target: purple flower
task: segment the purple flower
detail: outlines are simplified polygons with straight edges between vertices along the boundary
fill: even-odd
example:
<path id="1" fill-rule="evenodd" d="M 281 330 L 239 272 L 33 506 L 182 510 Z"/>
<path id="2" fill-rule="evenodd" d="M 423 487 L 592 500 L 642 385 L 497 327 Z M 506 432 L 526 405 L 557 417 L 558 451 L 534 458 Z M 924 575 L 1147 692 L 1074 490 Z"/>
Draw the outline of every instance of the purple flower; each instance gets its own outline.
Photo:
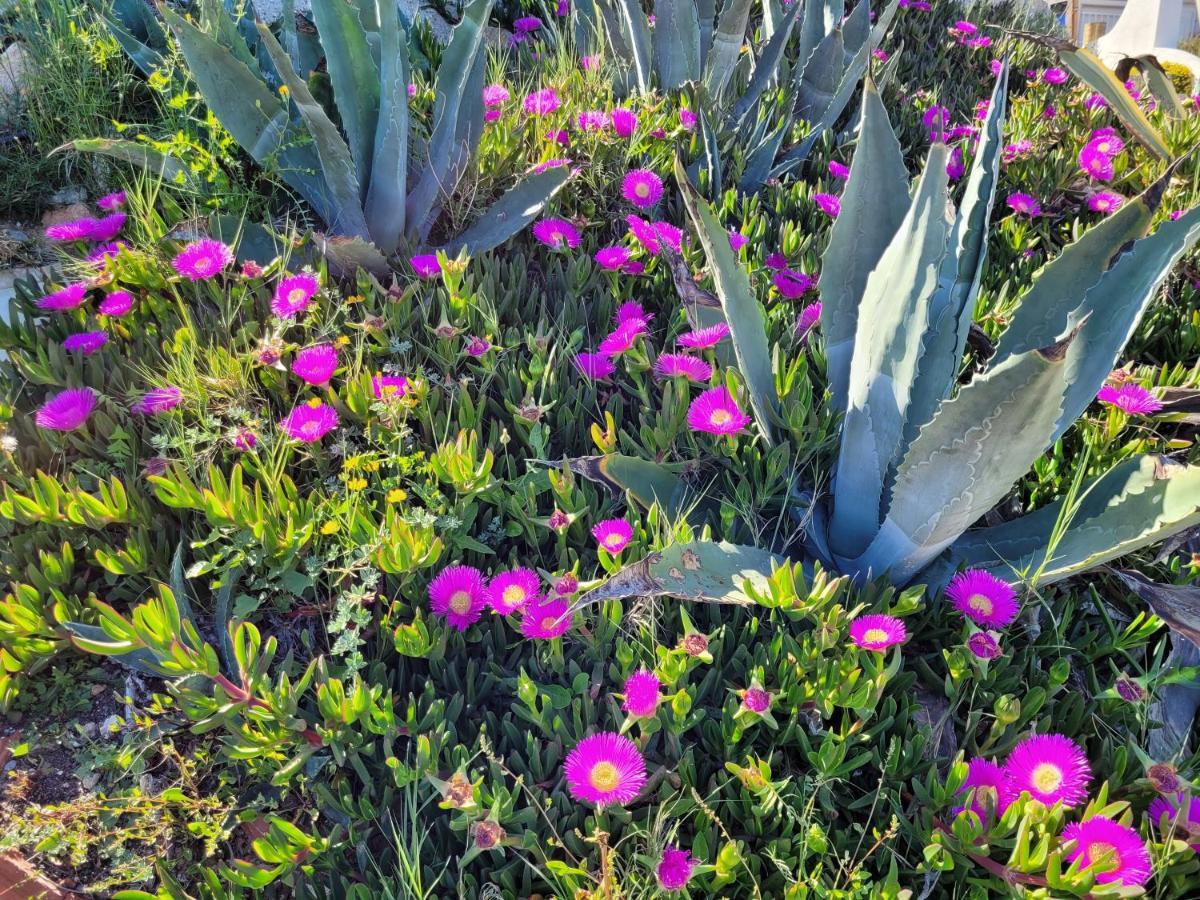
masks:
<path id="1" fill-rule="evenodd" d="M 61 342 L 64 350 L 89 355 L 101 349 L 108 342 L 108 334 L 102 330 L 71 334 Z"/>
<path id="2" fill-rule="evenodd" d="M 658 356 L 654 365 L 654 373 L 660 377 L 683 377 L 696 382 L 707 382 L 712 378 L 713 368 L 709 363 L 695 356 L 684 354 L 663 353 Z"/>
<path id="3" fill-rule="evenodd" d="M 927 131 L 930 140 L 941 141 L 945 139 L 945 131 L 949 124 L 950 113 L 947 108 L 935 105 L 931 107 L 923 114 L 922 122 Z"/>
<path id="4" fill-rule="evenodd" d="M 1113 157 L 1102 149 L 1103 143 L 1094 140 L 1087 143 L 1080 152 L 1078 159 L 1080 167 L 1090 178 L 1100 181 L 1107 181 L 1112 179 L 1114 175 Z"/>
<path id="5" fill-rule="evenodd" d="M 104 195 L 96 201 L 96 205 L 101 209 L 108 211 L 116 210 L 122 207 L 126 202 L 126 192 L 120 191 Z"/>
<path id="6" fill-rule="evenodd" d="M 122 212 L 114 212 L 109 215 L 93 221 L 90 230 L 89 239 L 98 242 L 105 242 L 113 240 L 121 230 L 126 220 L 126 214 Z"/>
<path id="7" fill-rule="evenodd" d="M 623 519 L 610 519 L 599 522 L 592 530 L 592 534 L 602 548 L 610 554 L 615 555 L 621 552 L 633 539 L 633 530 L 631 525 Z"/>
<path id="8" fill-rule="evenodd" d="M 153 415 L 168 411 L 177 406 L 182 401 L 182 391 L 176 386 L 163 386 L 149 391 L 131 405 L 130 410 L 134 415 Z"/>
<path id="9" fill-rule="evenodd" d="M 609 804 L 624 805 L 635 799 L 648 778 L 644 759 L 632 739 L 615 733 L 602 732 L 583 739 L 566 757 L 564 771 L 569 793 L 576 799 L 602 807 Z"/>
<path id="10" fill-rule="evenodd" d="M 205 239 L 190 243 L 173 258 L 172 265 L 178 274 L 194 282 L 214 278 L 233 261 L 233 254 L 230 248 L 219 240 Z"/>
<path id="11" fill-rule="evenodd" d="M 543 27 L 540 19 L 534 16 L 525 16 L 517 19 L 513 22 L 514 30 L 517 34 L 524 35 L 529 35 Z"/>
<path id="12" fill-rule="evenodd" d="M 590 110 L 578 114 L 577 119 L 578 126 L 583 132 L 594 131 L 600 131 L 607 127 L 610 121 L 608 114 L 602 111 L 596 110 Z"/>
<path id="13" fill-rule="evenodd" d="M 835 195 L 824 193 L 816 193 L 813 198 L 817 205 L 825 214 L 831 218 L 837 218 L 841 210 L 841 206 L 840 199 Z"/>
<path id="14" fill-rule="evenodd" d="M 687 416 L 689 426 L 692 430 L 717 435 L 732 435 L 742 432 L 751 421 L 751 417 L 743 412 L 726 386 L 721 385 L 705 391 L 696 397 L 690 404 Z"/>
<path id="15" fill-rule="evenodd" d="M 1161 410 L 1164 405 L 1149 391 L 1137 383 L 1126 382 L 1116 386 L 1106 385 L 1097 393 L 1097 398 L 1100 402 L 1120 409 L 1128 414 L 1143 415 L 1153 414 Z"/>
<path id="16" fill-rule="evenodd" d="M 828 164 L 828 170 L 831 176 L 839 180 L 846 181 L 850 174 L 850 168 L 844 164 L 831 160 Z"/>
<path id="17" fill-rule="evenodd" d="M 795 327 L 795 333 L 797 337 L 804 337 L 818 324 L 821 314 L 822 306 L 820 301 L 815 301 L 806 305 L 802 310 L 797 319 Z"/>
<path id="18" fill-rule="evenodd" d="M 386 400 L 400 398 L 406 395 L 408 391 L 408 380 L 401 376 L 376 374 L 372 379 L 372 389 L 374 397 L 378 400 Z"/>
<path id="19" fill-rule="evenodd" d="M 503 85 L 497 84 L 490 84 L 483 89 L 482 97 L 485 107 L 491 109 L 500 106 L 510 98 L 510 93 Z"/>
<path id="20" fill-rule="evenodd" d="M 560 637 L 568 631 L 573 623 L 573 616 L 566 616 L 570 604 L 562 597 L 548 598 L 539 595 L 531 598 L 522 611 L 520 627 L 523 635 L 528 638 L 538 640 L 548 640 Z M 558 527 L 553 524 L 554 516 L 551 516 L 551 527 Z"/>
<path id="21" fill-rule="evenodd" d="M 540 581 L 536 572 L 528 568 L 519 567 L 509 571 L 498 574 L 492 578 L 488 585 L 488 603 L 494 611 L 501 615 L 506 616 L 522 608 L 539 597 Z"/>
<path id="22" fill-rule="evenodd" d="M 879 653 L 884 652 L 888 647 L 904 642 L 907 637 L 907 631 L 903 622 L 897 617 L 881 614 L 857 616 L 850 624 L 850 638 L 860 648 Z"/>
<path id="23" fill-rule="evenodd" d="M 50 225 L 45 230 L 45 237 L 49 240 L 59 242 L 84 241 L 90 239 L 92 228 L 97 220 L 89 217 Z"/>
<path id="24" fill-rule="evenodd" d="M 611 271 L 621 270 L 630 260 L 631 256 L 629 249 L 619 246 L 610 246 L 602 248 L 595 253 L 594 260 L 601 268 Z"/>
<path id="25" fill-rule="evenodd" d="M 315 400 L 297 407 L 280 422 L 280 426 L 289 437 L 307 443 L 315 443 L 339 425 L 339 418 L 335 409 L 319 400 Z"/>
<path id="26" fill-rule="evenodd" d="M 698 122 L 697 116 L 685 107 L 681 107 L 679 111 L 680 125 L 686 130 L 692 130 Z"/>
<path id="27" fill-rule="evenodd" d="M 1102 213 L 1106 215 L 1116 212 L 1124 203 L 1126 199 L 1123 195 L 1114 192 L 1100 191 L 1091 195 L 1088 200 L 1088 207 L 1091 211 Z"/>
<path id="28" fill-rule="evenodd" d="M 544 244 L 556 250 L 566 248 L 574 249 L 580 245 L 581 235 L 578 229 L 568 221 L 560 218 L 543 218 L 532 225 L 532 231 L 535 238 Z"/>
<path id="29" fill-rule="evenodd" d="M 553 89 L 547 88 L 530 93 L 524 98 L 523 105 L 526 114 L 540 116 L 547 115 L 557 110 L 560 105 L 559 97 Z"/>
<path id="30" fill-rule="evenodd" d="M 465 565 L 453 565 L 445 568 L 430 582 L 428 592 L 433 612 L 446 617 L 450 625 L 461 632 L 479 619 L 487 602 L 488 594 L 482 573 L 474 567 Z"/>
<path id="31" fill-rule="evenodd" d="M 100 314 L 115 317 L 119 317 L 128 313 L 132 308 L 134 299 L 128 291 L 118 290 L 110 293 L 101 301 L 97 308 Z"/>
<path id="32" fill-rule="evenodd" d="M 45 401 L 35 414 L 35 423 L 40 428 L 57 431 L 71 431 L 83 425 L 94 409 L 98 400 L 96 393 L 88 387 L 64 390 Z"/>
<path id="33" fill-rule="evenodd" d="M 977 632 L 970 635 L 967 641 L 967 647 L 976 658 L 987 661 L 999 657 L 1002 651 L 995 635 L 991 632 Z"/>
<path id="34" fill-rule="evenodd" d="M 673 892 L 683 891 L 692 876 L 696 863 L 688 851 L 670 846 L 666 846 L 656 869 L 656 879 L 659 885 L 664 891 Z"/>
<path id="35" fill-rule="evenodd" d="M 701 350 L 713 347 L 729 336 L 730 332 L 729 326 L 722 321 L 713 325 L 701 328 L 683 334 L 676 340 L 679 345 L 692 350 Z"/>
<path id="36" fill-rule="evenodd" d="M 1008 195 L 1006 202 L 1009 207 L 1017 214 L 1032 218 L 1040 215 L 1042 211 L 1040 204 L 1037 199 L 1028 194 L 1015 192 Z"/>
<path id="37" fill-rule="evenodd" d="M 963 148 L 960 146 L 955 146 L 951 152 L 946 166 L 946 170 L 948 177 L 951 181 L 957 181 L 965 174 L 966 168 L 964 159 Z"/>
<path id="38" fill-rule="evenodd" d="M 282 279 L 277 286 L 271 305 L 272 310 L 276 316 L 282 319 L 291 319 L 306 309 L 319 288 L 319 282 L 316 276 L 310 273 L 299 273 Z"/>
<path id="39" fill-rule="evenodd" d="M 623 687 L 624 700 L 623 707 L 624 711 L 633 718 L 648 718 L 654 715 L 661 698 L 659 692 L 662 683 L 652 671 L 645 669 L 639 669 L 627 678 Z"/>
<path id="40" fill-rule="evenodd" d="M 1058 86 L 1064 84 L 1068 79 L 1068 74 L 1064 69 L 1056 67 L 1045 69 L 1040 78 L 1047 84 Z"/>
<path id="41" fill-rule="evenodd" d="M 635 169 L 626 174 L 622 182 L 622 194 L 627 201 L 640 208 L 647 209 L 656 205 L 663 194 L 663 184 L 658 175 L 651 171 L 643 169 Z"/>
<path id="42" fill-rule="evenodd" d="M 784 269 L 775 273 L 772 278 L 772 282 L 783 297 L 790 300 L 802 297 L 810 291 L 816 285 L 816 280 L 807 274 L 789 269 Z"/>
<path id="43" fill-rule="evenodd" d="M 969 569 L 955 575 L 946 588 L 946 595 L 960 613 L 982 626 L 993 628 L 1003 628 L 1012 623 L 1019 611 L 1016 592 L 1009 583 L 984 570 L 978 569 Z"/>
<path id="44" fill-rule="evenodd" d="M 609 378 L 615 371 L 615 365 L 612 360 L 607 354 L 601 353 L 581 352 L 576 355 L 575 363 L 582 375 L 593 380 L 600 380 Z"/>
<path id="45" fill-rule="evenodd" d="M 729 232 L 729 241 L 731 249 L 735 252 L 739 251 L 749 243 L 749 238 L 736 231 Z"/>
<path id="46" fill-rule="evenodd" d="M 44 296 L 36 300 L 36 306 L 42 310 L 58 312 L 72 310 L 83 304 L 86 298 L 87 285 L 83 283 L 74 283 Z"/>
<path id="47" fill-rule="evenodd" d="M 319 386 L 326 385 L 338 367 L 338 352 L 332 344 L 324 343 L 307 347 L 299 351 L 292 363 L 291 371 L 311 386 Z"/>
<path id="48" fill-rule="evenodd" d="M 617 108 L 612 111 L 611 116 L 612 124 L 618 136 L 627 139 L 631 137 L 637 128 L 638 118 L 634 112 L 626 108 Z"/>

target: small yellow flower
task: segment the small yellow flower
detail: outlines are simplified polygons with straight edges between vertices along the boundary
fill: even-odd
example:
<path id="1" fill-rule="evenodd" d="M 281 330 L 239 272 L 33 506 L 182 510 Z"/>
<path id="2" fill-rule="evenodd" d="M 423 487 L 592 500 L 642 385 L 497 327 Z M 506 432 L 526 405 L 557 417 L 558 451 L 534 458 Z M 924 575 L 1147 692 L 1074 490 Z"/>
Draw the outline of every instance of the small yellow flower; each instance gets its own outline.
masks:
<path id="1" fill-rule="evenodd" d="M 390 503 L 399 503 L 405 500 L 408 496 L 406 491 L 401 488 L 392 488 L 387 495 L 387 501 Z"/>
<path id="2" fill-rule="evenodd" d="M 331 535 L 337 533 L 340 529 L 339 523 L 333 520 L 329 520 L 322 524 L 320 530 L 323 535 Z"/>
<path id="3" fill-rule="evenodd" d="M 350 470 L 357 468 L 361 461 L 361 456 L 351 456 L 344 459 L 343 464 L 343 469 Z"/>
<path id="4" fill-rule="evenodd" d="M 312 408 L 319 408 L 323 405 L 322 401 L 319 397 L 315 397 L 307 401 L 307 405 Z"/>
<path id="5" fill-rule="evenodd" d="M 353 304 L 363 302 L 365 298 L 361 295 L 354 294 L 356 295 L 350 295 L 345 298 L 345 304 Z"/>
<path id="6" fill-rule="evenodd" d="M 370 472 L 378 472 L 381 467 L 381 462 L 377 460 L 372 460 L 365 464 L 364 468 Z"/>
<path id="7" fill-rule="evenodd" d="M 339 346 L 343 347 L 349 345 L 350 341 L 350 337 L 345 335 L 341 335 L 336 339 L 335 343 Z"/>
<path id="8" fill-rule="evenodd" d="M 363 478 L 359 477 L 351 479 L 347 482 L 347 489 L 351 491 L 360 491 L 366 488 L 367 484 L 367 480 Z"/>

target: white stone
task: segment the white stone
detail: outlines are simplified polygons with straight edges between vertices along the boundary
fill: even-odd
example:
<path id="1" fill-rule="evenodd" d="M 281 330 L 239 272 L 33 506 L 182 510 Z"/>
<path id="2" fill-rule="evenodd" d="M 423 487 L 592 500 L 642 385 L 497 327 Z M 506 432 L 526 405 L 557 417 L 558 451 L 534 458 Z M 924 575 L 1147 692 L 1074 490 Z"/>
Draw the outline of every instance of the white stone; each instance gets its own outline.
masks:
<path id="1" fill-rule="evenodd" d="M 1187 66 L 1196 77 L 1200 77 L 1200 57 L 1178 49 L 1178 43 L 1189 35 L 1182 34 L 1183 14 L 1185 0 L 1131 0 L 1125 4 L 1121 17 L 1111 30 L 1097 40 L 1097 53 L 1107 65 L 1114 66 L 1124 57 L 1154 55 L 1162 62 L 1171 62 Z M 1200 11 L 1200 0 L 1189 0 L 1195 3 Z"/>

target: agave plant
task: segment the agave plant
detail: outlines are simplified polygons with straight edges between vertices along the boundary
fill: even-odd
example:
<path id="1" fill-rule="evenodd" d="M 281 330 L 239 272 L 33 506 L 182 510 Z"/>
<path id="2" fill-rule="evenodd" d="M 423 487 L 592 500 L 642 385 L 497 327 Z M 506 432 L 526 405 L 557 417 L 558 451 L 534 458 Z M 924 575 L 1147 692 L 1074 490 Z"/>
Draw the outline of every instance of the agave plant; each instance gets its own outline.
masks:
<path id="1" fill-rule="evenodd" d="M 832 127 L 845 110 L 900 2 L 891 1 L 871 26 L 869 0 L 861 0 L 845 18 L 843 0 L 798 0 L 783 9 L 777 0 L 764 1 L 761 34 L 763 42 L 752 69 L 742 74 L 739 65 L 751 22 L 751 0 L 725 0 L 717 17 L 715 0 L 655 0 L 653 29 L 638 0 L 587 0 L 572 5 L 576 21 L 601 25 L 616 64 L 616 92 L 680 89 L 695 85 L 705 152 L 702 164 L 710 171 L 710 183 L 719 186 L 722 157 L 727 158 L 735 144 L 746 156 L 738 187 L 746 193 L 759 189 L 769 177 L 783 176 L 805 160 L 821 136 Z M 795 145 L 780 151 L 799 119 L 810 123 L 808 133 Z"/>
<path id="2" fill-rule="evenodd" d="M 271 168 L 310 205 L 335 236 L 364 239 L 389 254 L 403 241 L 426 242 L 446 201 L 470 168 L 484 126 L 482 92 L 486 61 L 482 34 L 494 0 L 472 0 L 443 52 L 435 83 L 436 99 L 430 136 L 425 141 L 411 128 L 409 108 L 410 29 L 393 2 L 369 0 L 353 5 L 337 0 L 314 0 L 312 10 L 332 92 L 332 110 L 318 100 L 298 64 L 306 56 L 314 66 L 320 58 L 300 51 L 289 15 L 284 15 L 283 44 L 266 25 L 237 17 L 217 2 L 200 5 L 202 27 L 165 6 L 161 12 L 207 105 L 235 141 L 262 165 Z M 530 175 L 509 190 L 466 231 L 446 243 L 449 253 L 464 248 L 476 254 L 494 248 L 525 227 L 570 177 L 565 166 Z M 115 36 L 139 67 L 156 66 L 163 35 L 152 17 L 124 15 L 108 22 Z M 77 149 L 96 150 L 144 164 L 160 164 L 137 145 L 110 141 L 78 143 Z"/>
<path id="3" fill-rule="evenodd" d="M 805 559 L 860 579 L 885 575 L 900 586 L 921 577 L 937 581 L 964 562 L 1012 581 L 1050 583 L 1153 543 L 1200 521 L 1200 469 L 1153 455 L 1128 460 L 1052 504 L 1002 524 L 974 528 L 1095 398 L 1165 276 L 1200 236 L 1200 208 L 1149 231 L 1171 171 L 1043 268 L 1023 297 L 984 372 L 958 386 L 982 270 L 1002 148 L 1007 70 L 999 77 L 960 206 L 948 207 L 947 146 L 935 142 L 911 195 L 903 158 L 879 94 L 866 84 L 856 155 L 822 265 L 822 317 L 831 401 L 843 420 L 837 466 L 828 496 L 807 497 Z M 712 209 L 700 198 L 677 164 L 681 190 L 714 275 L 722 315 L 729 327 L 737 365 L 764 441 L 774 442 L 779 403 L 761 309 Z M 653 593 L 744 603 L 746 590 L 762 589 L 784 558 L 765 549 L 701 542 L 670 548 L 630 567 L 579 602 Z M 679 477 L 650 462 L 618 457 L 575 462 L 575 469 L 679 515 L 687 488 Z"/>

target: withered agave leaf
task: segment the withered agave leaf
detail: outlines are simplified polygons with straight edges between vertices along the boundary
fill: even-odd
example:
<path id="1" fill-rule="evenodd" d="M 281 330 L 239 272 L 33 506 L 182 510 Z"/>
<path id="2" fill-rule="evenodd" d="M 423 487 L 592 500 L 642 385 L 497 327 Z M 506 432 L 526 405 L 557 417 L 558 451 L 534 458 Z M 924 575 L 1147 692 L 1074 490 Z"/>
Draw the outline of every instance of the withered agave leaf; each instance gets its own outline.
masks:
<path id="1" fill-rule="evenodd" d="M 654 597 L 669 596 L 691 601 L 743 605 L 753 605 L 754 601 L 743 589 L 747 582 L 756 591 L 767 592 L 769 579 L 774 570 L 786 562 L 784 557 L 759 548 L 721 542 L 698 541 L 673 545 L 660 552 L 653 553 L 620 571 L 599 587 L 580 596 L 568 611 L 568 615 L 586 607 L 609 600 L 640 596 Z"/>
<path id="2" fill-rule="evenodd" d="M 1149 604 L 1154 614 L 1164 621 L 1172 631 L 1186 638 L 1200 648 L 1200 587 L 1192 585 L 1172 585 L 1159 583 L 1134 570 L 1109 568 L 1110 572 L 1119 578 L 1129 590 Z"/>

